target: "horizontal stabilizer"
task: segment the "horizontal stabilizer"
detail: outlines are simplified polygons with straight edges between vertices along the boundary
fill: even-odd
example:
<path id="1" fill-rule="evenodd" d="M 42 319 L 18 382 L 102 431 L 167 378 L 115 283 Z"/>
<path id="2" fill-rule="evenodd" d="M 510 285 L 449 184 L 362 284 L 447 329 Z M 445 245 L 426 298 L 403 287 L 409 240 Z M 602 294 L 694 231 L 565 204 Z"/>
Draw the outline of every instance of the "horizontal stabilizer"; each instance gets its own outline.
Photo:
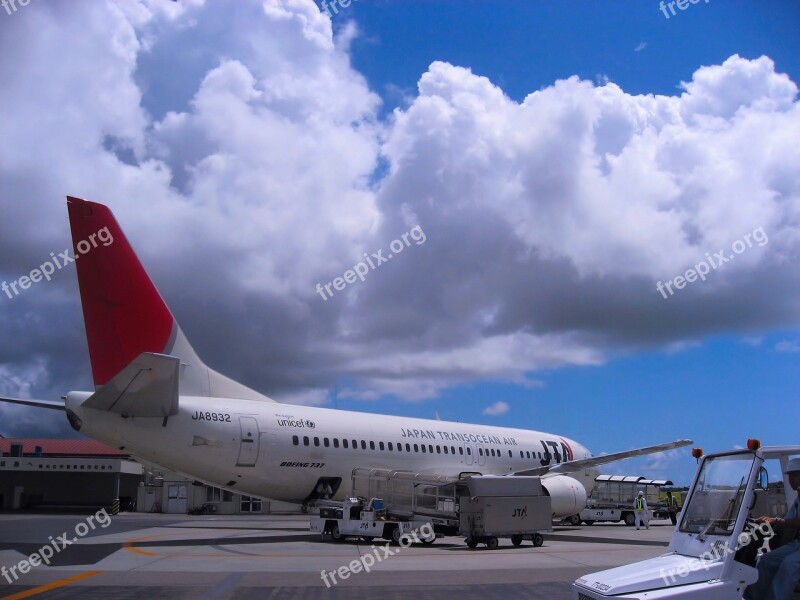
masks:
<path id="1" fill-rule="evenodd" d="M 541 476 L 550 473 L 565 473 L 581 471 L 585 469 L 602 465 L 633 457 L 656 453 L 689 445 L 694 442 L 691 440 L 677 440 L 677 441 L 625 451 L 584 459 L 577 460 L 524 470 L 510 475 L 537 475 Z"/>
<path id="2" fill-rule="evenodd" d="M 65 405 L 63 401 L 51 401 L 43 400 L 21 399 L 2 397 L 0 397 L 0 401 L 10 403 L 35 407 L 40 408 L 44 408 L 65 411 Z"/>
<path id="3" fill-rule="evenodd" d="M 142 353 L 118 374 L 109 381 L 83 403 L 84 407 L 116 413 L 126 417 L 165 417 L 177 414 L 179 399 L 179 378 L 180 360 L 173 356 L 151 353 Z"/>

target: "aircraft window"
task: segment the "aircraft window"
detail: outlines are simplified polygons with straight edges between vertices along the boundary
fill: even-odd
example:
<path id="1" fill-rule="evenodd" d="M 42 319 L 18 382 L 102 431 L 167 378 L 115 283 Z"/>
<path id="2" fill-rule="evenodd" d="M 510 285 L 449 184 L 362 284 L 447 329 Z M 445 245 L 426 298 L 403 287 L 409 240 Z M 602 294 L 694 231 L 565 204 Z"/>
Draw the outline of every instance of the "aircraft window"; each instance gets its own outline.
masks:
<path id="1" fill-rule="evenodd" d="M 467 454 L 471 456 L 472 455 L 471 448 L 469 447 L 467 447 Z"/>
<path id="2" fill-rule="evenodd" d="M 451 452 L 452 454 L 456 454 L 455 447 L 451 446 L 450 449 L 451 447 Z"/>
<path id="3" fill-rule="evenodd" d="M 382 452 L 385 448 L 384 442 L 380 441 L 382 442 L 379 442 L 379 448 Z"/>
<path id="4" fill-rule="evenodd" d="M 526 451 L 527 458 L 529 459 L 531 458 L 530 453 L 530 451 Z"/>
<path id="5" fill-rule="evenodd" d="M 437 454 L 441 454 L 441 448 L 438 444 L 436 447 Z"/>
<path id="6" fill-rule="evenodd" d="M 426 447 L 423 443 L 421 446 L 421 448 L 423 453 L 426 453 Z"/>
<path id="7" fill-rule="evenodd" d="M 509 457 L 510 458 L 512 458 L 512 451 L 510 450 L 508 451 Z"/>
<path id="8" fill-rule="evenodd" d="M 333 438 L 333 444 L 334 448 L 339 448 L 339 442 L 338 438 Z"/>
<path id="9" fill-rule="evenodd" d="M 430 453 L 433 453 L 433 445 L 430 445 L 429 443 L 428 448 Z"/>
<path id="10" fill-rule="evenodd" d="M 419 452 L 418 444 L 414 444 L 414 452 Z"/>
<path id="11" fill-rule="evenodd" d="M 520 452 L 520 458 L 524 458 L 524 453 L 521 449 Z"/>
<path id="12" fill-rule="evenodd" d="M 366 450 L 367 446 L 366 445 L 366 441 L 362 440 L 361 441 L 361 448 L 362 450 Z"/>
<path id="13" fill-rule="evenodd" d="M 479 448 L 479 455 L 482 456 L 483 456 L 483 449 L 481 448 Z"/>
<path id="14" fill-rule="evenodd" d="M 326 436 L 323 440 L 324 447 L 330 447 L 329 437 L 328 439 Z"/>
<path id="15" fill-rule="evenodd" d="M 349 442 L 347 439 L 343 439 L 342 444 L 343 444 L 343 448 L 348 449 L 349 447 Z"/>
<path id="16" fill-rule="evenodd" d="M 297 435 L 293 435 L 292 438 L 293 445 L 295 445 L 295 446 L 299 445 L 299 438 Z"/>
<path id="17" fill-rule="evenodd" d="M 308 436 L 304 436 L 303 439 L 304 446 L 309 446 L 309 438 Z"/>
<path id="18" fill-rule="evenodd" d="M 391 451 L 393 450 L 393 444 L 392 442 L 388 442 L 388 450 Z"/>
<path id="19" fill-rule="evenodd" d="M 375 445 L 374 441 L 370 441 L 369 444 L 369 446 L 371 450 L 375 450 Z"/>
<path id="20" fill-rule="evenodd" d="M 444 449 L 444 453 L 446 454 L 450 453 L 448 452 L 448 448 L 449 447 L 445 446 L 442 448 Z M 438 446 L 437 447 L 438 449 Z"/>
<path id="21" fill-rule="evenodd" d="M 403 447 L 402 443 L 398 443 L 397 446 L 397 451 L 402 453 Z"/>
<path id="22" fill-rule="evenodd" d="M 465 454 L 464 453 L 463 447 L 459 447 L 459 454 L 461 455 Z"/>
<path id="23" fill-rule="evenodd" d="M 318 447 L 320 445 L 320 441 L 318 437 L 314 437 L 314 446 Z"/>
<path id="24" fill-rule="evenodd" d="M 541 452 L 538 453 L 538 457 L 541 461 L 542 457 Z"/>
<path id="25" fill-rule="evenodd" d="M 352 440 L 352 445 L 353 449 L 357 449 L 358 448 L 358 444 L 357 440 Z"/>
<path id="26" fill-rule="evenodd" d="M 405 448 L 406 446 L 406 452 L 411 452 L 411 448 L 409 443 L 406 443 Z"/>

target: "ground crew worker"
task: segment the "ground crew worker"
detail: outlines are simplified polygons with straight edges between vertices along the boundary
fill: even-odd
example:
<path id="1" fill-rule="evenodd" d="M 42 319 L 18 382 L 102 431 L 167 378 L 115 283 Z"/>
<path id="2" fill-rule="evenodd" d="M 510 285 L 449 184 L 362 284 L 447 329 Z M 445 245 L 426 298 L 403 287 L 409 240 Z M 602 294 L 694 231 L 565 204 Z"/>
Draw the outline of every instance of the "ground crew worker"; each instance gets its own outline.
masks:
<path id="1" fill-rule="evenodd" d="M 758 574 L 757 582 L 748 587 L 745 597 L 751 600 L 791 600 L 795 585 L 800 577 L 800 525 L 800 458 L 793 458 L 788 462 L 786 470 L 791 488 L 798 492 L 798 496 L 783 519 L 768 517 L 756 519 L 758 523 L 767 523 L 775 530 L 779 532 L 787 529 L 799 529 L 795 533 L 794 539 L 779 548 L 764 555 L 757 564 Z"/>
<path id="2" fill-rule="evenodd" d="M 634 507 L 636 530 L 640 530 L 640 523 L 644 523 L 646 529 L 649 529 L 649 521 L 647 511 L 648 509 L 646 500 L 643 491 L 639 491 L 637 497 L 634 501 Z"/>

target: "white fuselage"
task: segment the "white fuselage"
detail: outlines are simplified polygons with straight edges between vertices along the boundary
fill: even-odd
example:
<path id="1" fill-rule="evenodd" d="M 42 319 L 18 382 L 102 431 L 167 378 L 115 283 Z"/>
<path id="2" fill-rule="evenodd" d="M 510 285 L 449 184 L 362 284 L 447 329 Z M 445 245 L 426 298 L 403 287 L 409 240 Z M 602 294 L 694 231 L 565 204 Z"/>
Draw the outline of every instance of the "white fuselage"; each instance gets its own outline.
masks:
<path id="1" fill-rule="evenodd" d="M 80 431 L 115 448 L 123 448 L 132 455 L 203 482 L 249 495 L 291 502 L 305 502 L 322 478 L 341 478 L 341 484 L 334 497 L 339 500 L 350 494 L 352 470 L 359 467 L 390 469 L 445 475 L 473 472 L 500 474 L 591 457 L 586 448 L 572 440 L 548 433 L 519 429 L 353 412 L 259 401 L 181 396 L 179 413 L 167 419 L 134 417 L 124 418 L 119 415 L 80 406 L 90 394 L 74 392 L 67 396 L 67 408 L 81 420 Z M 577 478 L 591 474 L 573 474 Z"/>

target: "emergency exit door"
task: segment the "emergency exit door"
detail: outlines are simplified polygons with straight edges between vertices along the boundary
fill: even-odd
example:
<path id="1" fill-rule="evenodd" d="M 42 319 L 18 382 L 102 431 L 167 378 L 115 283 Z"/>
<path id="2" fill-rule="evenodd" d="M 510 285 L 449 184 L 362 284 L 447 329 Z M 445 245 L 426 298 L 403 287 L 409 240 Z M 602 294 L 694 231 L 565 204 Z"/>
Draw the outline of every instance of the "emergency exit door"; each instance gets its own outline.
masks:
<path id="1" fill-rule="evenodd" d="M 259 452 L 259 433 L 257 420 L 252 417 L 239 417 L 241 430 L 240 447 L 237 463 L 237 466 L 244 467 L 251 467 L 255 466 Z"/>

